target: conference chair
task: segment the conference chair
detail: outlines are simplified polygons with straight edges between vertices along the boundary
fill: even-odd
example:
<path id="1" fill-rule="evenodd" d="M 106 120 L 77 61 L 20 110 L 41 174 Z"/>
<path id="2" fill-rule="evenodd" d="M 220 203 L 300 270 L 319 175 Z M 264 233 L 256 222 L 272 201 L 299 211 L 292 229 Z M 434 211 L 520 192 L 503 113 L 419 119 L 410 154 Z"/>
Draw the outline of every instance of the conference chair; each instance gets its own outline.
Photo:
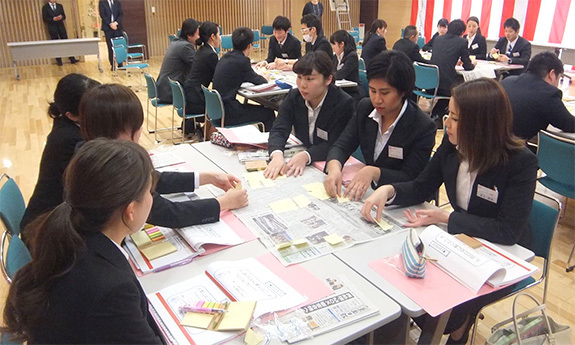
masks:
<path id="1" fill-rule="evenodd" d="M 232 42 L 231 35 L 222 35 L 221 38 L 221 43 L 222 53 L 223 55 L 224 51 L 230 50 L 233 49 L 233 44 Z"/>
<path id="2" fill-rule="evenodd" d="M 185 110 L 186 102 L 184 90 L 179 82 L 168 78 L 170 84 L 172 95 L 173 105 L 172 114 L 172 118 L 171 137 L 172 143 L 177 144 L 174 140 L 174 131 L 178 128 L 174 122 L 175 118 L 174 113 L 178 114 L 182 121 L 182 130 L 181 143 L 185 143 L 186 123 L 186 119 L 194 119 L 206 116 L 203 114 L 187 114 Z"/>
<path id="3" fill-rule="evenodd" d="M 260 129 L 261 131 L 265 131 L 265 126 L 262 122 L 258 121 L 253 121 L 235 125 L 227 126 L 225 124 L 225 110 L 222 98 L 218 91 L 214 89 L 210 90 L 202 85 L 202 89 L 205 97 L 205 111 L 206 121 L 210 121 L 213 127 L 228 127 L 228 128 L 248 125 L 256 125 L 261 126 Z M 206 130 L 207 126 L 204 126 L 204 140 L 207 140 L 206 135 L 207 135 Z"/>
<path id="4" fill-rule="evenodd" d="M 9 175 L 5 174 L 0 175 L 0 182 L 5 179 L 5 181 L 0 189 L 0 219 L 9 233 L 14 236 L 19 236 L 20 232 L 20 224 L 26 208 L 23 196 L 19 188 L 13 179 Z"/>
<path id="5" fill-rule="evenodd" d="M 470 344 L 474 344 L 477 331 L 478 321 L 482 317 L 481 312 L 485 308 L 511 296 L 513 296 L 527 289 L 539 284 L 544 283 L 541 305 L 545 306 L 550 269 L 550 260 L 551 244 L 554 232 L 558 222 L 560 210 L 560 202 L 555 198 L 542 194 L 536 192 L 536 199 L 533 200 L 533 204 L 531 212 L 529 216 L 529 224 L 531 229 L 532 239 L 532 250 L 536 256 L 540 257 L 544 259 L 541 275 L 537 280 L 532 277 L 525 278 L 516 285 L 512 292 L 492 303 L 483 307 L 477 315 L 475 319 Z M 498 328 L 496 324 L 491 330 Z"/>
<path id="6" fill-rule="evenodd" d="M 450 99 L 450 96 L 439 96 L 437 95 L 439 83 L 439 69 L 436 65 L 417 62 L 414 62 L 414 66 L 416 78 L 415 83 L 416 89 L 413 93 L 418 97 L 418 102 L 420 98 L 430 99 L 432 103 L 427 114 L 431 117 L 431 112 L 438 100 L 443 99 Z M 426 90 L 433 90 L 433 95 Z"/>
<path id="7" fill-rule="evenodd" d="M 144 60 L 144 56 L 143 52 L 134 53 L 130 53 L 128 52 L 129 48 L 126 37 L 124 36 L 120 36 L 112 38 L 111 37 L 112 45 L 113 47 L 122 46 L 127 47 L 127 57 L 128 61 L 132 61 L 138 59 L 142 61 Z"/>
<path id="8" fill-rule="evenodd" d="M 366 67 L 364 59 L 360 57 L 359 60 L 359 70 L 365 72 L 366 72 Z"/>
<path id="9" fill-rule="evenodd" d="M 146 110 L 146 127 L 149 134 L 154 133 L 155 140 L 158 141 L 156 132 L 168 130 L 171 128 L 167 128 L 157 129 L 158 122 L 157 117 L 158 108 L 172 105 L 169 103 L 162 103 L 157 96 L 157 88 L 155 80 L 150 74 L 144 73 L 145 80 L 146 80 L 148 100 Z M 155 108 L 154 123 L 154 129 L 150 131 L 149 124 L 149 115 L 150 113 L 149 109 L 150 103 Z"/>
<path id="10" fill-rule="evenodd" d="M 537 153 L 539 168 L 545 173 L 544 177 L 537 179 L 541 184 L 547 188 L 559 194 L 571 199 L 575 199 L 575 140 L 562 137 L 543 130 L 538 133 L 538 148 Z M 570 265 L 575 249 L 575 242 L 568 258 L 566 269 L 568 273 L 575 268 L 575 265 Z"/>
<path id="11" fill-rule="evenodd" d="M 270 25 L 263 25 L 261 28 L 261 41 L 262 39 L 264 43 L 268 41 L 267 40 L 271 39 L 271 37 L 273 34 L 273 27 Z M 263 48 L 267 48 L 267 45 L 266 47 Z"/>
<path id="12" fill-rule="evenodd" d="M 259 29 L 253 29 L 252 31 L 254 34 L 254 39 L 252 45 L 253 49 L 258 51 L 258 58 L 261 53 L 261 49 L 262 45 L 260 43 L 264 38 L 261 37 Z"/>
<path id="13" fill-rule="evenodd" d="M 114 57 L 115 62 L 113 65 L 114 76 L 117 76 L 116 70 L 125 70 L 127 75 L 129 76 L 129 73 L 134 70 L 138 71 L 140 75 L 139 85 L 142 86 L 141 78 L 142 70 L 149 67 L 149 64 L 145 63 L 129 63 L 127 55 L 127 51 L 124 45 L 120 45 L 113 47 Z M 121 68 L 117 66 L 122 65 Z"/>
<path id="14" fill-rule="evenodd" d="M 130 44 L 129 39 L 129 37 L 126 31 L 123 31 L 123 37 L 125 38 L 126 44 L 128 51 L 131 49 L 139 49 L 143 59 L 145 61 L 147 60 L 145 55 L 146 53 L 146 46 L 143 44 Z"/>
<path id="15" fill-rule="evenodd" d="M 171 42 L 175 40 L 176 39 L 176 35 L 175 34 L 171 34 L 167 37 L 169 38 L 169 42 Z"/>
<path id="16" fill-rule="evenodd" d="M 365 94 L 365 95 L 369 95 L 369 87 L 366 70 L 359 70 L 359 75 L 360 83 L 361 87 L 363 87 Z"/>
<path id="17" fill-rule="evenodd" d="M 417 42 L 418 47 L 421 49 L 422 49 L 425 44 L 425 37 L 419 36 Z"/>
<path id="18" fill-rule="evenodd" d="M 32 260 L 30 253 L 23 241 L 17 236 L 13 236 L 8 233 L 8 231 L 4 231 L 1 242 L 0 254 L 1 266 L 4 277 L 10 285 L 17 271 Z"/>

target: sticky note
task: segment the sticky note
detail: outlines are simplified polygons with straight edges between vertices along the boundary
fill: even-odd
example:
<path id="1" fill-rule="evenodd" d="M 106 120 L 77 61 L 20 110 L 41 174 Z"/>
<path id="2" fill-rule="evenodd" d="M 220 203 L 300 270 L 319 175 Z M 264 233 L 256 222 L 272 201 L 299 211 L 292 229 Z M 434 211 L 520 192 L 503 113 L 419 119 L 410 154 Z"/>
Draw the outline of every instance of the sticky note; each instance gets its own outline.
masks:
<path id="1" fill-rule="evenodd" d="M 348 197 L 338 196 L 337 195 L 337 199 L 338 203 L 341 203 L 350 202 L 350 199 Z"/>
<path id="2" fill-rule="evenodd" d="M 243 188 L 241 182 L 238 182 L 235 187 L 236 190 L 242 190 Z"/>
<path id="3" fill-rule="evenodd" d="M 263 340 L 263 335 L 260 334 L 255 332 L 250 328 L 249 328 L 246 333 L 246 334 L 244 338 L 244 342 L 248 345 L 256 345 L 260 344 Z"/>
<path id="4" fill-rule="evenodd" d="M 294 246 L 299 247 L 303 246 L 308 244 L 307 240 L 305 238 L 301 238 L 301 239 L 294 240 L 293 243 Z"/>
<path id="5" fill-rule="evenodd" d="M 296 210 L 300 207 L 291 199 L 287 198 L 285 199 L 280 200 L 270 203 L 269 204 L 270 208 L 276 213 L 281 213 Z"/>
<path id="6" fill-rule="evenodd" d="M 209 327 L 212 320 L 214 316 L 213 314 L 205 313 L 201 313 L 187 312 L 183 318 L 180 323 L 183 326 L 193 327 L 205 329 Z"/>
<path id="7" fill-rule="evenodd" d="M 337 245 L 343 242 L 344 240 L 342 237 L 336 234 L 331 234 L 329 235 L 324 237 L 324 240 L 328 243 L 333 246 Z"/>
<path id="8" fill-rule="evenodd" d="M 480 248 L 483 244 L 481 242 L 474 238 L 462 233 L 455 235 L 456 238 L 470 247 L 474 249 Z"/>
<path id="9" fill-rule="evenodd" d="M 273 180 L 268 179 L 264 179 L 260 181 L 263 186 L 266 187 L 271 187 L 275 186 L 275 182 L 274 184 Z"/>
<path id="10" fill-rule="evenodd" d="M 168 241 L 164 242 L 158 243 L 140 249 L 143 254 L 145 255 L 148 260 L 153 260 L 160 257 L 165 256 L 178 250 L 173 244 Z"/>
<path id="11" fill-rule="evenodd" d="M 246 161 L 245 163 L 245 167 L 247 171 L 256 171 L 265 170 L 267 166 L 267 162 L 264 160 L 258 160 L 254 161 Z"/>
<path id="12" fill-rule="evenodd" d="M 301 194 L 292 198 L 293 201 L 301 208 L 305 207 L 311 203 L 311 201 L 305 196 Z"/>
<path id="13" fill-rule="evenodd" d="M 154 227 L 154 225 L 150 224 L 146 224 L 148 223 L 144 224 L 144 230 L 150 229 Z"/>
<path id="14" fill-rule="evenodd" d="M 276 250 L 279 250 L 291 247 L 292 243 L 293 242 L 283 242 L 285 243 L 276 244 L 275 246 Z"/>
<path id="15" fill-rule="evenodd" d="M 145 231 L 140 231 L 130 236 L 137 247 L 140 248 L 144 247 L 152 243 L 151 239 Z"/>
<path id="16" fill-rule="evenodd" d="M 376 219 L 376 223 L 384 230 L 389 230 L 393 228 L 393 225 L 392 225 L 387 222 L 382 218 L 378 223 Z"/>
<path id="17" fill-rule="evenodd" d="M 304 185 L 303 186 L 309 194 L 320 200 L 326 200 L 330 198 L 330 197 L 325 190 L 323 184 L 319 182 L 314 182 L 316 183 L 312 183 Z"/>

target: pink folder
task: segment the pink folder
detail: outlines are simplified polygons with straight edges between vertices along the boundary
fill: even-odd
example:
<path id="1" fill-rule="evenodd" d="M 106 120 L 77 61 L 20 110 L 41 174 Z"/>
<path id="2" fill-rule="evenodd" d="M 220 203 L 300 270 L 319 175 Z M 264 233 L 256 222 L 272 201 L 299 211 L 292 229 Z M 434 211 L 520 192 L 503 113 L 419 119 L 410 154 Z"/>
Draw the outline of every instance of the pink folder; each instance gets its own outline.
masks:
<path id="1" fill-rule="evenodd" d="M 343 181 L 351 181 L 357 172 L 366 165 L 352 156 L 351 156 L 346 162 L 342 170 L 342 177 Z M 324 161 L 317 161 L 313 163 L 316 168 L 322 171 L 324 170 L 326 162 Z"/>

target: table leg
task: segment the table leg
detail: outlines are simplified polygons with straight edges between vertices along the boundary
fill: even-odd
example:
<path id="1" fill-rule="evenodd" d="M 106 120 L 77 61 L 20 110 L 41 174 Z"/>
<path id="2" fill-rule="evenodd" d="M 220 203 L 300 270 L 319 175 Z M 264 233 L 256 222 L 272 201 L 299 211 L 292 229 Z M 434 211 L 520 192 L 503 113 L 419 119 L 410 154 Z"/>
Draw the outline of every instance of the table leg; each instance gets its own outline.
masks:
<path id="1" fill-rule="evenodd" d="M 441 340 L 444 331 L 448 320 L 452 310 L 449 310 L 436 317 L 428 317 L 426 320 L 419 339 L 418 344 L 439 344 Z"/>
<path id="2" fill-rule="evenodd" d="M 411 317 L 403 313 L 397 319 L 375 330 L 369 334 L 369 344 L 408 344 Z"/>
<path id="3" fill-rule="evenodd" d="M 15 78 L 18 80 L 20 80 L 20 76 L 18 72 L 16 61 L 13 61 L 13 65 L 15 74 Z"/>

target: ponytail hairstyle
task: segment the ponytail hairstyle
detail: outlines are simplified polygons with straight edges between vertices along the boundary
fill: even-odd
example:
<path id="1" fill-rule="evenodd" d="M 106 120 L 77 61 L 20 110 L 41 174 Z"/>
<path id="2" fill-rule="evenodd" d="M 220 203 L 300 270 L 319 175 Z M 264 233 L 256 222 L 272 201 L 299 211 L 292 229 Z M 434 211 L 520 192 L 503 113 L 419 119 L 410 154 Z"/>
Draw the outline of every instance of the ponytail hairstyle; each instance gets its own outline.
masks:
<path id="1" fill-rule="evenodd" d="M 143 109 L 140 101 L 134 92 L 127 87 L 119 84 L 103 84 L 88 91 L 82 99 L 79 106 L 80 116 L 80 126 L 83 137 L 87 141 L 102 137 L 112 139 L 116 139 L 122 134 L 128 132 L 133 140 L 135 140 L 135 135 L 141 128 L 144 120 Z"/>
<path id="2" fill-rule="evenodd" d="M 31 244 L 32 261 L 18 271 L 10 287 L 4 312 L 4 321 L 6 325 L 1 331 L 13 334 L 18 339 L 33 341 L 34 327 L 50 316 L 46 315 L 51 291 L 55 284 L 73 268 L 80 255 L 86 250 L 83 236 L 101 232 L 108 223 L 122 216 L 123 211 L 131 202 L 142 200 L 145 194 L 150 192 L 153 168 L 149 155 L 140 145 L 129 141 L 112 140 L 101 138 L 87 143 L 81 147 L 71 161 L 65 173 L 65 202 L 27 226 L 33 236 Z"/>
<path id="3" fill-rule="evenodd" d="M 348 31 L 344 30 L 338 30 L 331 35 L 330 39 L 330 43 L 333 44 L 340 43 L 344 42 L 344 56 L 350 53 L 351 52 L 356 50 L 355 40 L 354 39 Z"/>
<path id="4" fill-rule="evenodd" d="M 219 26 L 216 22 L 207 21 L 202 23 L 199 27 L 199 37 L 197 41 L 196 40 L 196 45 L 207 45 L 212 35 L 217 35 L 219 31 Z"/>
<path id="5" fill-rule="evenodd" d="M 387 28 L 387 24 L 384 20 L 380 19 L 375 19 L 372 24 L 371 27 L 366 36 L 363 45 L 365 46 L 372 36 L 375 34 L 377 30 L 382 28 L 386 29 Z"/>
<path id="6" fill-rule="evenodd" d="M 79 104 L 83 94 L 89 89 L 101 84 L 99 82 L 82 74 L 71 73 L 65 76 L 59 80 L 54 95 L 54 101 L 49 104 L 48 115 L 53 118 L 57 118 L 63 116 L 68 112 L 77 117 L 79 113 Z"/>

